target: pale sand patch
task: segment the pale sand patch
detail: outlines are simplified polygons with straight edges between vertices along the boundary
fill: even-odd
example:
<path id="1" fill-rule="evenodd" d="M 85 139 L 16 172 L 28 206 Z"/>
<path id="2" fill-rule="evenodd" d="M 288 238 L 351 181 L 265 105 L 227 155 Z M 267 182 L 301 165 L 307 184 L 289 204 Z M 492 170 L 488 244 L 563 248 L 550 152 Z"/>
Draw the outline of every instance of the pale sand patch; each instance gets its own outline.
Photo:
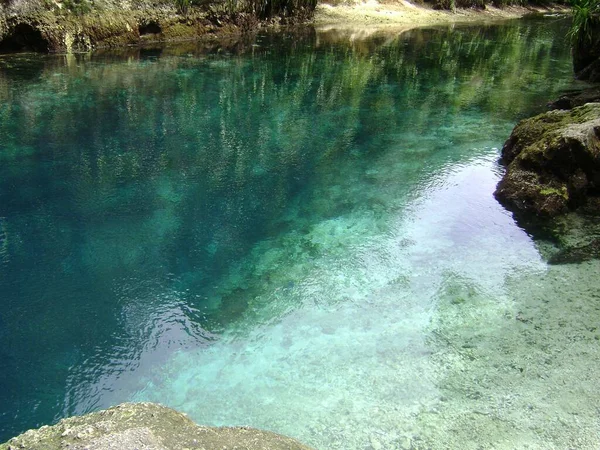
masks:
<path id="1" fill-rule="evenodd" d="M 458 9 L 454 12 L 435 10 L 427 6 L 417 5 L 405 0 L 398 0 L 382 3 L 375 0 L 368 0 L 364 2 L 353 2 L 336 5 L 321 3 L 316 7 L 314 23 L 318 30 L 323 31 L 334 29 L 351 29 L 355 31 L 363 30 L 367 32 L 372 29 L 391 28 L 406 29 L 424 25 L 447 24 L 469 22 L 486 22 L 517 18 L 533 12 L 552 12 L 567 13 L 568 9 L 536 9 L 521 7 L 509 7 L 501 9 L 488 5 L 485 10 L 467 9 Z"/>

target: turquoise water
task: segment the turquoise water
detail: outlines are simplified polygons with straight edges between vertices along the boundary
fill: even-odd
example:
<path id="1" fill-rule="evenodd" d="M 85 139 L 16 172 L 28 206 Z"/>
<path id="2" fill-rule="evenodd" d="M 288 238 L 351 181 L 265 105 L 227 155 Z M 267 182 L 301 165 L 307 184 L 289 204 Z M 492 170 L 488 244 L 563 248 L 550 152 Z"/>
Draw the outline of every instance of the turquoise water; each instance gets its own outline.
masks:
<path id="1" fill-rule="evenodd" d="M 125 401 L 151 400 L 180 409 L 204 425 L 252 425 L 287 434 L 320 449 L 448 448 L 597 448 L 600 444 L 598 417 L 598 262 L 549 267 L 540 253 L 541 243 L 522 230 L 491 195 L 502 171 L 497 162 L 499 149 L 518 119 L 543 110 L 545 103 L 573 84 L 564 21 L 514 21 L 503 25 L 412 30 L 403 34 L 390 32 L 350 41 L 332 32 L 317 34 L 311 30 L 262 35 L 239 42 L 65 56 L 0 55 L 0 361 L 0 442 L 28 428 Z"/>

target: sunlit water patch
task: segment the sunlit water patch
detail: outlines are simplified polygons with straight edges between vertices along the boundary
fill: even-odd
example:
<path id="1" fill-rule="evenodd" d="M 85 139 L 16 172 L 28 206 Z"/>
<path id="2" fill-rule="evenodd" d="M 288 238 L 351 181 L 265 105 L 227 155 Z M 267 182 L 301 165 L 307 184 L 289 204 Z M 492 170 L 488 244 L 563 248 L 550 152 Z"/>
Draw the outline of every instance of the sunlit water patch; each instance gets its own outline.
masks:
<path id="1" fill-rule="evenodd" d="M 455 360 L 447 366 L 440 363 L 439 339 L 445 339 L 446 327 L 437 325 L 441 308 L 469 308 L 471 316 L 462 320 L 486 321 L 490 330 L 498 330 L 509 316 L 514 321 L 514 301 L 506 286 L 506 278 L 516 273 L 541 273 L 546 269 L 530 239 L 495 202 L 491 195 L 497 178 L 490 175 L 494 160 L 486 158 L 444 168 L 424 195 L 394 217 L 390 215 L 387 229 L 382 233 L 374 215 L 354 213 L 316 223 L 303 239 L 322 247 L 322 253 L 309 262 L 279 261 L 263 257 L 258 271 L 279 272 L 295 278 L 294 284 L 266 292 L 267 299 L 255 298 L 256 308 L 210 348 L 178 352 L 166 365 L 155 371 L 135 399 L 161 401 L 190 413 L 197 421 L 221 424 L 242 423 L 277 430 L 300 438 L 318 448 L 361 448 L 371 445 L 393 448 L 419 439 L 433 444 L 441 435 L 420 429 L 418 423 L 422 413 L 438 409 L 442 401 L 447 402 L 449 393 L 440 387 L 442 379 L 460 363 Z M 469 329 L 463 339 L 473 339 Z M 285 244 L 270 245 L 275 248 L 285 248 Z"/>
<path id="2" fill-rule="evenodd" d="M 211 50 L 195 46 L 66 57 L 13 56 L 0 58 L 0 287 L 4 300 L 0 315 L 3 369 L 0 373 L 0 440 L 27 428 L 128 400 L 152 400 L 178 408 L 205 425 L 252 425 L 288 434 L 320 449 L 437 448 L 596 448 L 598 441 L 595 382 L 597 370 L 596 263 L 547 267 L 534 241 L 491 196 L 501 172 L 496 161 L 500 147 L 517 119 L 541 110 L 546 102 L 571 85 L 571 70 L 563 23 L 543 21 L 468 28 L 419 30 L 347 43 L 333 34 L 296 33 L 258 36 L 256 40 Z"/>

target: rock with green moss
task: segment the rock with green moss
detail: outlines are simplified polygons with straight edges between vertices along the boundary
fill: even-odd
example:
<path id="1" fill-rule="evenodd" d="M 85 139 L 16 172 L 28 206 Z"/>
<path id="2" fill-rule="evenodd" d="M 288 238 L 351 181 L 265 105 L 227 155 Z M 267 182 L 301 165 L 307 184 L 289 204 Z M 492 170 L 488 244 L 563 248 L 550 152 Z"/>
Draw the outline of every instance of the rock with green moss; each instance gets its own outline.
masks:
<path id="1" fill-rule="evenodd" d="M 220 450 L 227 449 L 250 450 L 310 450 L 310 448 L 290 438 L 273 433 L 244 427 L 203 427 L 197 425 L 184 415 L 167 407 L 151 403 L 126 403 L 106 410 L 82 416 L 65 419 L 53 426 L 45 426 L 35 430 L 30 430 L 0 446 L 0 450 L 63 450 L 120 450 L 127 449 L 150 450 L 179 450 L 190 449 Z"/>
<path id="2" fill-rule="evenodd" d="M 184 13 L 179 10 L 174 0 L 134 0 L 127 2 L 116 0 L 51 0 L 31 0 L 25 1 L 9 0 L 0 4 L 0 53 L 19 51 L 60 52 L 76 52 L 87 51 L 98 48 L 117 47 L 170 41 L 193 40 L 217 33 L 222 34 L 236 33 L 244 30 L 243 14 L 236 14 L 234 19 L 215 24 L 215 17 L 220 16 L 217 6 L 191 8 Z"/>
<path id="3" fill-rule="evenodd" d="M 546 217 L 554 217 L 576 209 L 589 203 L 590 197 L 600 196 L 600 103 L 590 103 L 567 111 L 551 111 L 520 122 L 515 128 L 502 150 L 502 162 L 506 167 L 506 172 L 496 189 L 495 196 L 507 208 L 518 213 Z"/>

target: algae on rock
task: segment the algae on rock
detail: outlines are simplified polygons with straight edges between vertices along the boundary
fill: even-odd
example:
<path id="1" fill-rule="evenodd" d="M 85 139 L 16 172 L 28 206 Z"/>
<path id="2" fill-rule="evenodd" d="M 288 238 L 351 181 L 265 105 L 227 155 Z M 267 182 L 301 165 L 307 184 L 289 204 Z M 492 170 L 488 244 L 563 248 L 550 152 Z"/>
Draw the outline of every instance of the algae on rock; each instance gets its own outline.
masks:
<path id="1" fill-rule="evenodd" d="M 541 217 L 553 217 L 578 208 L 586 204 L 589 196 L 598 196 L 600 192 L 600 104 L 591 103 L 568 111 L 552 111 L 521 121 L 515 128 L 502 150 L 502 161 L 507 167 L 506 173 L 496 189 L 495 196 L 506 207 L 518 213 L 532 214 Z"/>
<path id="2" fill-rule="evenodd" d="M 101 47 L 117 47 L 152 42 L 176 41 L 197 39 L 215 32 L 228 34 L 243 31 L 247 26 L 248 21 L 242 13 L 236 15 L 230 20 L 217 23 L 214 19 L 215 10 L 208 8 L 191 8 L 184 13 L 178 10 L 173 0 L 139 0 L 128 2 L 122 2 L 115 0 L 96 0 L 83 12 L 70 9 L 64 1 L 47 2 L 43 0 L 33 0 L 26 2 L 13 0 L 4 6 L 0 6 L 0 53 L 18 51 L 82 52 Z"/>

